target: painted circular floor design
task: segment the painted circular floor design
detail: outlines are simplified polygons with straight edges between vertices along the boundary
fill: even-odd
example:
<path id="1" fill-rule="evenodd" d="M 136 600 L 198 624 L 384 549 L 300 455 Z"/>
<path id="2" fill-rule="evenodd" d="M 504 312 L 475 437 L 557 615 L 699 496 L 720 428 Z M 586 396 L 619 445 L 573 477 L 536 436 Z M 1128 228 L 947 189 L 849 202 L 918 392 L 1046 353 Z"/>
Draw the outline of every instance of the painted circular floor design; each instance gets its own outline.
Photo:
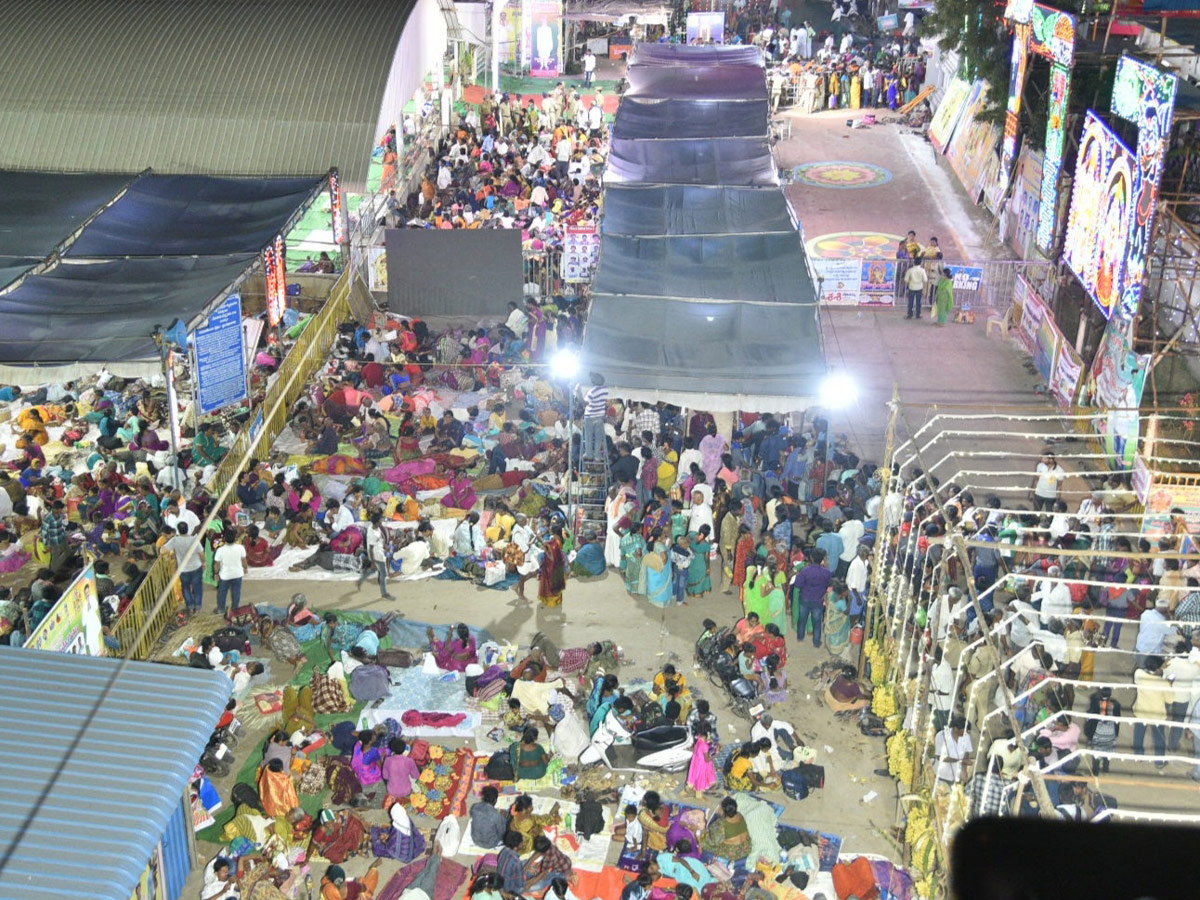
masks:
<path id="1" fill-rule="evenodd" d="M 815 237 L 808 241 L 806 249 L 811 257 L 821 259 L 886 258 L 893 258 L 898 243 L 902 236 L 893 234 L 876 232 L 838 232 Z"/>
<path id="2" fill-rule="evenodd" d="M 878 186 L 888 183 L 892 178 L 891 172 L 883 167 L 868 163 L 844 161 L 804 163 L 792 169 L 793 182 L 811 186 L 838 189 L 858 189 Z"/>

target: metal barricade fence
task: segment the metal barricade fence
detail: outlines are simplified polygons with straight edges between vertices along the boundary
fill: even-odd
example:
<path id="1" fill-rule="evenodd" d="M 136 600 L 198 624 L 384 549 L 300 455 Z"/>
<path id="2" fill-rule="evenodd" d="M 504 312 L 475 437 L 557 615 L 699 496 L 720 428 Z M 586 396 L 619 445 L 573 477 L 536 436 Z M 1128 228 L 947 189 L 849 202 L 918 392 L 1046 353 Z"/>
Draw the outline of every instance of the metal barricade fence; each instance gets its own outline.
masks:
<path id="1" fill-rule="evenodd" d="M 176 582 L 170 596 L 170 602 L 164 603 L 160 609 L 154 609 L 155 602 L 176 573 L 176 561 L 174 553 L 164 550 L 154 561 L 127 607 L 114 622 L 111 629 L 112 635 L 118 642 L 121 655 L 137 660 L 147 660 L 167 626 L 183 606 L 183 597 L 180 583 Z"/>
<path id="2" fill-rule="evenodd" d="M 978 312 L 1004 311 L 1011 305 L 1019 277 L 1024 277 L 1038 292 L 1043 301 L 1050 305 L 1055 302 L 1059 280 L 1058 264 L 1043 261 L 938 259 L 921 262 L 928 276 L 928 285 L 925 290 L 925 303 L 931 303 L 940 268 L 947 266 L 975 270 L 960 279 L 962 285 L 955 288 L 955 308 L 969 307 Z M 817 275 L 824 274 L 823 293 L 827 296 L 836 290 L 842 297 L 853 292 L 847 287 L 837 287 L 826 266 L 835 266 L 839 275 L 857 269 L 865 274 L 873 263 L 895 263 L 894 291 L 872 292 L 867 276 L 861 279 L 858 305 L 880 305 L 882 300 L 902 307 L 906 301 L 905 276 L 912 264 L 910 260 L 880 257 L 864 257 L 859 259 L 811 260 Z M 830 305 L 855 305 L 844 301 Z"/>
<path id="3" fill-rule="evenodd" d="M 536 251 L 526 251 L 523 256 L 523 275 L 526 295 L 534 295 L 544 298 L 565 292 L 562 277 L 562 265 L 563 249 L 559 247 Z M 536 290 L 530 286 L 536 286 Z"/>
<path id="4" fill-rule="evenodd" d="M 352 274 L 349 268 L 338 279 L 326 303 L 308 324 L 281 364 L 276 378 L 265 394 L 252 422 L 239 433 L 208 486 L 210 493 L 217 495 L 238 478 L 242 458 L 255 453 L 262 446 L 269 447 L 286 425 L 289 410 L 306 389 L 309 379 L 324 363 L 337 336 L 339 325 L 351 317 L 349 298 Z M 172 601 L 155 610 L 154 603 L 177 571 L 174 555 L 168 552 L 159 555 L 126 608 L 113 625 L 113 635 L 121 645 L 121 653 L 135 659 L 147 660 L 167 626 L 182 606 L 182 589 L 177 582 L 171 595 Z M 264 416 L 260 425 L 258 415 Z"/>

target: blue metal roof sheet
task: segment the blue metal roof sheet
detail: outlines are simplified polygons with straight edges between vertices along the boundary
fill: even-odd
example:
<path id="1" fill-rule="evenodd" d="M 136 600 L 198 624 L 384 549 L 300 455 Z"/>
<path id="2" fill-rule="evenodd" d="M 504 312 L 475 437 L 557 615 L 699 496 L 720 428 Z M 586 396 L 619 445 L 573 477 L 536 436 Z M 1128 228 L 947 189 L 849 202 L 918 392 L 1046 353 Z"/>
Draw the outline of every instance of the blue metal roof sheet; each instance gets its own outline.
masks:
<path id="1" fill-rule="evenodd" d="M 127 900 L 162 835 L 231 692 L 231 681 L 221 673 L 163 664 L 132 662 L 119 672 L 120 660 L 0 647 L 0 858 L 0 900 L 48 900 L 67 897 L 83 900 Z"/>

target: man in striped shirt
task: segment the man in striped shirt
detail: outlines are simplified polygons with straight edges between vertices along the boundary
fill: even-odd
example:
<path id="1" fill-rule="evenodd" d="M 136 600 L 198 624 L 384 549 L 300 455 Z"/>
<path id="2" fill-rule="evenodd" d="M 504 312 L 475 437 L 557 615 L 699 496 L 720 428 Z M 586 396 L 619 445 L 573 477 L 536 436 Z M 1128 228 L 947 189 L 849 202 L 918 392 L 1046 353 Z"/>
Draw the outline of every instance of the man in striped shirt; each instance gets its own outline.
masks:
<path id="1" fill-rule="evenodd" d="M 591 375 L 592 387 L 584 394 L 583 451 L 583 459 L 603 459 L 606 447 L 605 424 L 608 402 L 608 392 L 603 376 L 593 371 Z"/>

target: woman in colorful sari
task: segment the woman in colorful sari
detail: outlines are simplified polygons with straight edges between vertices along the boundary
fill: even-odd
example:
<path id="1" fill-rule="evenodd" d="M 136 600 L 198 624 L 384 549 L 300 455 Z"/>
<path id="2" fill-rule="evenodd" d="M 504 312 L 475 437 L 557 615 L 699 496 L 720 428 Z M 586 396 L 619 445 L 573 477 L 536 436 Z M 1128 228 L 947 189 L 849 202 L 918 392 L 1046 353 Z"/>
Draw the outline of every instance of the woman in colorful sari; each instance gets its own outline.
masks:
<path id="1" fill-rule="evenodd" d="M 383 753 L 379 745 L 379 736 L 373 731 L 363 730 L 359 734 L 352 753 L 351 765 L 360 782 L 364 788 L 382 781 L 382 769 Z"/>
<path id="2" fill-rule="evenodd" d="M 670 505 L 655 497 L 647 504 L 642 526 L 642 534 L 648 545 L 652 540 L 652 536 L 656 530 L 664 532 L 670 527 L 671 509 Z"/>
<path id="3" fill-rule="evenodd" d="M 708 525 L 701 525 L 698 531 L 690 534 L 690 546 L 693 552 L 692 560 L 688 568 L 688 576 L 686 591 L 689 596 L 704 596 L 712 590 L 712 582 L 709 569 L 709 556 L 713 546 L 710 538 L 711 530 Z"/>
<path id="4" fill-rule="evenodd" d="M 672 600 L 672 569 L 667 545 L 664 541 L 656 540 L 652 549 L 643 556 L 638 593 L 644 594 L 655 607 L 666 608 Z"/>
<path id="5" fill-rule="evenodd" d="M 285 769 L 283 760 L 277 758 L 272 760 L 261 770 L 258 781 L 258 788 L 263 808 L 268 817 L 274 818 L 287 815 L 293 809 L 300 805 L 298 793 L 289 773 Z"/>
<path id="6" fill-rule="evenodd" d="M 308 601 L 305 595 L 301 593 L 295 593 L 287 610 L 285 622 L 297 641 L 303 644 L 316 639 L 320 635 L 322 628 L 322 623 L 320 619 L 313 611 L 308 608 Z"/>
<path id="7" fill-rule="evenodd" d="M 954 306 L 954 283 L 950 268 L 943 267 L 935 289 L 935 297 L 934 310 L 936 318 L 936 325 L 941 326 L 946 325 Z"/>
<path id="8" fill-rule="evenodd" d="M 530 358 L 535 361 L 540 361 L 545 352 L 547 325 L 545 317 L 540 307 L 533 303 L 527 303 L 526 311 L 530 321 L 527 333 L 530 350 Z"/>
<path id="9" fill-rule="evenodd" d="M 669 494 L 674 486 L 678 476 L 678 470 L 679 454 L 674 450 L 669 441 L 664 441 L 661 450 L 661 458 L 658 463 L 657 485 Z"/>
<path id="10" fill-rule="evenodd" d="M 738 589 L 739 595 L 744 593 L 747 576 L 747 569 L 753 557 L 755 546 L 754 539 L 746 525 L 738 525 L 738 538 L 735 546 L 733 560 L 731 585 Z"/>
<path id="11" fill-rule="evenodd" d="M 416 827 L 401 803 L 393 802 L 389 808 L 390 825 L 372 827 L 371 832 L 372 849 L 376 857 L 396 859 L 406 863 L 412 861 L 425 852 L 426 842 L 422 832 Z"/>
<path id="12" fill-rule="evenodd" d="M 724 436 L 719 434 L 715 423 L 709 423 L 707 427 L 707 433 L 700 441 L 698 447 L 701 454 L 701 468 L 705 474 L 707 483 L 715 484 L 718 471 L 720 470 L 722 457 L 729 449 L 728 441 Z"/>
<path id="13" fill-rule="evenodd" d="M 550 537 L 544 543 L 542 559 L 540 564 L 538 583 L 538 598 L 543 607 L 556 608 L 561 606 L 566 582 L 566 559 L 563 549 L 564 536 L 561 525 L 556 524 L 551 527 Z"/>
<path id="14" fill-rule="evenodd" d="M 570 568 L 572 575 L 579 577 L 598 577 L 604 574 L 606 567 L 605 552 L 598 538 L 590 533 L 584 535 L 571 563 Z"/>
<path id="15" fill-rule="evenodd" d="M 446 639 L 442 641 L 436 640 L 433 629 L 427 629 L 431 651 L 439 669 L 446 671 L 464 671 L 470 665 L 478 662 L 476 641 L 466 624 L 460 623 L 448 630 Z"/>
<path id="16" fill-rule="evenodd" d="M 746 858 L 750 854 L 751 844 L 749 830 L 745 820 L 738 810 L 737 802 L 728 796 L 721 803 L 720 813 L 708 826 L 701 838 L 701 848 L 723 859 L 734 861 Z"/>
<path id="17" fill-rule="evenodd" d="M 246 552 L 246 562 L 247 566 L 256 568 L 269 567 L 273 565 L 275 556 L 274 552 L 266 538 L 262 537 L 258 525 L 251 525 L 243 542 Z"/>
<path id="18" fill-rule="evenodd" d="M 534 839 L 544 834 L 545 830 L 561 822 L 560 805 L 556 802 L 546 814 L 534 814 L 533 809 L 533 800 L 528 794 L 521 794 L 514 802 L 510 810 L 509 828 L 521 836 L 522 844 L 518 851 L 522 855 L 532 852 Z"/>
<path id="19" fill-rule="evenodd" d="M 551 754 L 537 742 L 539 730 L 535 727 L 529 726 L 524 729 L 520 741 L 515 741 L 508 747 L 516 781 L 525 780 L 540 780 L 546 776 L 551 758 Z"/>
<path id="20" fill-rule="evenodd" d="M 849 612 L 849 591 L 844 582 L 835 580 L 826 594 L 824 606 L 824 636 L 826 648 L 832 657 L 841 657 L 848 648 L 851 619 Z"/>
<path id="21" fill-rule="evenodd" d="M 454 509 L 469 510 L 473 509 L 477 501 L 477 496 L 471 480 L 463 470 L 457 470 L 451 476 L 449 484 L 449 492 L 441 500 L 442 505 Z"/>
<path id="22" fill-rule="evenodd" d="M 630 523 L 622 529 L 618 526 L 622 535 L 620 541 L 621 567 L 626 590 L 631 594 L 638 594 L 639 581 L 642 559 L 646 551 L 646 543 L 640 528 L 635 524 Z"/>

